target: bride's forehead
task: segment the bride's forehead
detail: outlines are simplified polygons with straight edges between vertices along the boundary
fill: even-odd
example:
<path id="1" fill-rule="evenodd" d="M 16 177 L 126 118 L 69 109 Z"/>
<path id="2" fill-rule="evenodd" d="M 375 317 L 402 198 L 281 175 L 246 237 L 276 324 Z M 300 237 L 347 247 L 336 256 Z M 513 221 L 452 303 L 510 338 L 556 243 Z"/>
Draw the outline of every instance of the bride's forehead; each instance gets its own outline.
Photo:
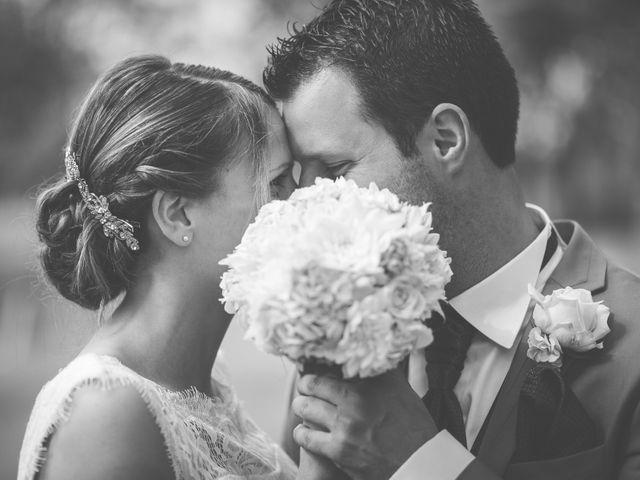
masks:
<path id="1" fill-rule="evenodd" d="M 266 140 L 267 146 L 264 156 L 264 161 L 268 164 L 271 171 L 282 169 L 284 165 L 288 166 L 293 161 L 291 156 L 287 133 L 284 123 L 279 113 L 275 110 L 270 113 L 268 120 L 268 131 Z"/>

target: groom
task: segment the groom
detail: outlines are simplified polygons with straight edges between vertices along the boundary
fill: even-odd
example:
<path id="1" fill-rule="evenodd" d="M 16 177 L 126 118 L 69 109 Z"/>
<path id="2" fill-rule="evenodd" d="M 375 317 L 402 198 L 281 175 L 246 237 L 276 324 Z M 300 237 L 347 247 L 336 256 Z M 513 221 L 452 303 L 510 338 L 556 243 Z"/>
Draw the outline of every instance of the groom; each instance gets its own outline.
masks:
<path id="1" fill-rule="evenodd" d="M 274 46 L 264 77 L 266 88 L 281 104 L 293 153 L 302 166 L 301 183 L 308 186 L 317 176 L 351 178 L 363 187 L 374 181 L 412 203 L 433 202 L 434 226 L 452 260 L 454 276 L 447 289 L 446 328 L 426 350 L 412 356 L 402 370 L 353 383 L 307 374 L 297 384 L 299 395 L 292 403 L 292 438 L 310 452 L 328 457 L 354 479 L 640 479 L 640 279 L 609 261 L 575 221 L 551 222 L 542 209 L 525 203 L 514 167 L 519 95 L 514 72 L 492 32 L 471 0 L 335 0 L 317 18 Z M 565 287 L 586 290 L 610 309 L 611 333 L 604 338 L 604 348 L 578 353 L 565 348 L 562 369 L 534 361 L 526 355 L 533 310 L 527 290 L 529 284 L 546 294 Z"/>

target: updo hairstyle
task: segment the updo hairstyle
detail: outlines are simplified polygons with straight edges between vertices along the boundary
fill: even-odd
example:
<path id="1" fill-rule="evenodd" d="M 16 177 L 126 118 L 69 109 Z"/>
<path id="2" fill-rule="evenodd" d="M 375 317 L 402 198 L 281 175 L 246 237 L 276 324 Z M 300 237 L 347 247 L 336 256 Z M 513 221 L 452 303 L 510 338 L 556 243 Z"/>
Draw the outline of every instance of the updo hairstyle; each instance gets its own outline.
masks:
<path id="1" fill-rule="evenodd" d="M 41 243 L 40 258 L 46 277 L 64 297 L 88 309 L 96 310 L 127 290 L 135 278 L 138 261 L 148 243 L 145 222 L 154 193 L 159 190 L 194 198 L 202 198 L 215 191 L 220 172 L 234 160 L 248 155 L 254 164 L 256 201 L 257 206 L 267 200 L 269 191 L 265 155 L 269 113 L 275 104 L 260 87 L 241 77 L 219 69 L 171 62 L 162 56 L 142 56 L 127 59 L 118 64 L 97 81 L 84 101 L 71 128 L 67 149 L 75 154 L 80 174 L 93 194 L 106 196 L 112 214 L 136 226 L 134 234 L 140 245 L 140 252 L 133 251 L 117 238 L 107 238 L 103 233 L 101 223 L 88 209 L 80 194 L 77 182 L 63 177 L 43 189 L 37 198 L 36 227 Z"/>

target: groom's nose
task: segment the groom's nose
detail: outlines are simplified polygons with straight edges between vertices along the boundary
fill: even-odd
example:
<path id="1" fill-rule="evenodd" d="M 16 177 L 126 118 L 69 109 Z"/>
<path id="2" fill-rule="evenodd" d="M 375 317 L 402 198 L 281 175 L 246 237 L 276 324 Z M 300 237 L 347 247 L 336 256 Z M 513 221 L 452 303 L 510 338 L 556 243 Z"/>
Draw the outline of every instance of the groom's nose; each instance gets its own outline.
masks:
<path id="1" fill-rule="evenodd" d="M 299 184 L 300 187 L 305 187 L 314 184 L 316 178 L 321 177 L 330 177 L 330 171 L 325 167 L 323 162 L 319 161 L 311 161 L 307 162 L 301 163 L 301 168 Z"/>

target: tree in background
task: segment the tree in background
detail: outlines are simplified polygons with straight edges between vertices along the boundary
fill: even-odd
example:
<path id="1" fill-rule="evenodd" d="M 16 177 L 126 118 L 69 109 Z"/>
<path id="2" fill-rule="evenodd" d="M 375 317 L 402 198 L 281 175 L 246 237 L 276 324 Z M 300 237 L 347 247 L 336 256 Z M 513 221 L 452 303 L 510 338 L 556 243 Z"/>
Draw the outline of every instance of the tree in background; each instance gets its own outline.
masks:
<path id="1" fill-rule="evenodd" d="M 612 222 L 624 226 L 639 217 L 640 121 L 640 64 L 637 51 L 640 34 L 640 1 L 628 0 L 479 0 L 480 6 L 495 26 L 508 54 L 516 66 L 522 90 L 522 112 L 518 163 L 530 198 L 548 207 L 552 214 L 569 216 L 592 223 Z M 39 0 L 1 0 L 0 5 L 0 52 L 4 61 L 0 81 L 0 193 L 21 192 L 59 170 L 65 129 L 73 108 L 98 73 L 127 55 L 159 52 L 179 61 L 209 64 L 232 70 L 258 81 L 266 58 L 265 45 L 286 32 L 287 21 L 304 21 L 313 17 L 328 0 L 185 0 L 177 3 L 164 0 Z"/>
<path id="2" fill-rule="evenodd" d="M 491 7 L 503 9 L 501 26 L 508 38 L 523 92 L 522 120 L 520 134 L 521 159 L 525 172 L 533 177 L 536 169 L 546 173 L 537 191 L 552 196 L 555 213 L 590 223 L 612 226 L 627 226 L 639 218 L 640 208 L 640 64 L 638 53 L 640 45 L 640 2 L 633 0 L 547 0 L 506 2 L 502 0 Z M 533 178 L 530 187 L 537 182 Z"/>
<path id="3" fill-rule="evenodd" d="M 28 6 L 15 0 L 3 0 L 0 4 L 0 56 L 3 65 L 0 71 L 0 192 L 4 194 L 22 192 L 55 172 L 53 158 L 59 157 L 65 133 L 65 119 L 61 112 L 68 112 L 69 97 L 77 85 L 75 79 L 84 75 L 82 52 L 67 44 L 62 34 L 62 22 L 58 23 L 63 2 L 51 0 Z"/>

